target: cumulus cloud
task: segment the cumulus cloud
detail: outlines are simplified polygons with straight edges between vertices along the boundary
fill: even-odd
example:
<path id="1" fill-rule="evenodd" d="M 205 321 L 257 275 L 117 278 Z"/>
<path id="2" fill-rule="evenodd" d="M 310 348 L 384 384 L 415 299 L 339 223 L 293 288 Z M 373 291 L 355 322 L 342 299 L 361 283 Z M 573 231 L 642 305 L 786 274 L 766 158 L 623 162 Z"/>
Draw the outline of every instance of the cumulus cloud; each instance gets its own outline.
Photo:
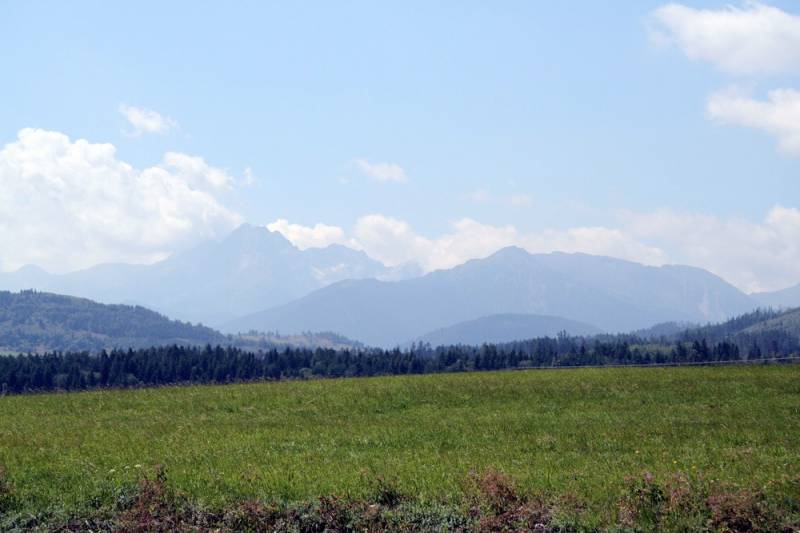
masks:
<path id="1" fill-rule="evenodd" d="M 800 91 L 789 89 L 777 89 L 769 92 L 766 100 L 758 100 L 734 91 L 725 91 L 712 94 L 707 103 L 707 112 L 710 117 L 724 123 L 733 124 L 762 130 L 777 139 L 779 150 L 789 155 L 800 156 Z"/>
<path id="2" fill-rule="evenodd" d="M 231 188 L 235 180 L 225 172 L 217 168 L 208 165 L 202 157 L 173 152 L 167 152 L 164 157 L 163 165 L 168 168 L 172 169 L 176 175 L 196 187 L 203 188 L 209 186 L 213 188 Z"/>
<path id="3" fill-rule="evenodd" d="M 685 212 L 663 209 L 648 213 L 621 212 L 620 221 L 623 230 L 634 238 L 650 242 L 670 250 L 670 261 L 706 268 L 747 292 L 779 289 L 800 282 L 800 210 L 776 205 L 766 215 L 762 221 L 754 222 L 739 218 L 722 218 L 707 214 Z"/>
<path id="4" fill-rule="evenodd" d="M 0 150 L 0 263 L 0 270 L 10 270 L 31 262 L 53 271 L 61 272 L 109 261 L 149 262 L 163 258 L 176 249 L 225 234 L 242 222 L 241 216 L 223 206 L 216 194 L 221 182 L 220 171 L 209 166 L 199 158 L 169 153 L 161 164 L 140 170 L 118 159 L 113 145 L 80 139 L 73 141 L 63 133 L 38 129 L 23 129 L 18 132 L 18 138 Z"/>
<path id="5" fill-rule="evenodd" d="M 353 247 L 364 250 L 373 257 L 389 265 L 393 266 L 412 261 L 416 261 L 425 266 L 425 260 L 432 251 L 432 242 L 428 239 L 415 233 L 411 227 L 406 221 L 378 214 L 370 214 L 359 218 L 354 226 L 350 243 Z"/>
<path id="6" fill-rule="evenodd" d="M 342 243 L 345 241 L 344 230 L 339 227 L 318 223 L 311 227 L 305 226 L 298 224 L 292 224 L 286 219 L 279 219 L 267 225 L 267 228 L 271 231 L 275 231 L 279 232 L 297 247 L 301 249 L 305 249 L 313 247 L 323 247 L 337 243 Z"/>
<path id="7" fill-rule="evenodd" d="M 395 163 L 382 162 L 372 163 L 364 159 L 355 159 L 354 161 L 357 166 L 365 175 L 378 182 L 390 182 L 405 183 L 408 181 L 408 177 L 404 169 L 399 165 Z"/>
<path id="8" fill-rule="evenodd" d="M 729 7 L 715 10 L 695 9 L 674 2 L 656 10 L 653 14 L 653 26 L 654 36 L 657 41 L 675 44 L 691 59 L 709 62 L 721 70 L 735 74 L 770 74 L 800 70 L 800 17 L 758 2 L 745 2 L 742 7 Z"/>
<path id="9" fill-rule="evenodd" d="M 149 109 L 121 104 L 119 110 L 133 128 L 131 135 L 135 136 L 139 136 L 145 133 L 150 133 L 163 134 L 177 127 L 177 122 L 170 118 L 163 116 L 157 112 Z"/>
<path id="10" fill-rule="evenodd" d="M 748 292 L 779 289 L 800 282 L 800 209 L 774 206 L 761 221 L 754 222 L 736 218 L 726 219 L 707 214 L 662 209 L 646 213 L 620 211 L 615 226 L 591 226 L 523 232 L 512 225 L 489 225 L 469 218 L 453 221 L 449 231 L 436 237 L 427 237 L 416 232 L 407 221 L 379 214 L 369 214 L 358 219 L 349 232 L 337 227 L 327 227 L 332 238 L 315 241 L 320 243 L 339 242 L 361 250 L 388 265 L 395 266 L 411 261 L 416 262 L 426 271 L 452 267 L 471 259 L 485 257 L 504 247 L 519 246 L 532 253 L 577 252 L 611 256 L 654 266 L 666 264 L 684 264 L 705 268 Z M 315 228 L 305 228 L 278 220 L 269 228 L 294 227 L 293 231 L 281 231 L 298 246 L 308 233 L 315 233 Z"/>
<path id="11" fill-rule="evenodd" d="M 330 233 L 336 237 L 329 242 L 339 242 L 360 250 L 388 265 L 395 266 L 412 261 L 418 263 L 427 271 L 452 267 L 474 258 L 485 257 L 507 246 L 520 246 L 535 254 L 555 251 L 582 252 L 614 256 L 649 264 L 661 264 L 666 261 L 666 255 L 660 249 L 640 243 L 620 230 L 601 227 L 581 227 L 562 230 L 549 230 L 529 233 L 521 232 L 512 225 L 488 225 L 469 218 L 465 218 L 452 222 L 450 231 L 435 238 L 431 238 L 418 234 L 407 221 L 379 214 L 369 214 L 359 218 L 349 233 L 337 227 Z M 280 220 L 268 225 L 270 229 L 276 228 L 299 247 L 305 235 L 313 232 L 315 228 L 299 226 Z M 293 231 L 282 230 L 293 226 Z"/>

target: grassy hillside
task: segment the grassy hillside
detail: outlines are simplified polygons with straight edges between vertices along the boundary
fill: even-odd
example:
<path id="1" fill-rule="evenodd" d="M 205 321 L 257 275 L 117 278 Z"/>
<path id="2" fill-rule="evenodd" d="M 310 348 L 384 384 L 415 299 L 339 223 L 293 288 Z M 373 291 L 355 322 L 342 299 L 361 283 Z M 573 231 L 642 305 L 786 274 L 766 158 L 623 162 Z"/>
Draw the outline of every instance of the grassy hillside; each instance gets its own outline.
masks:
<path id="1" fill-rule="evenodd" d="M 120 347 L 145 347 L 164 344 L 214 344 L 224 342 L 225 336 L 209 328 L 171 320 L 157 313 L 138 306 L 100 304 L 86 299 L 32 291 L 23 291 L 16 293 L 0 291 L 0 352 L 41 352 L 51 350 L 65 350 L 76 351 Z"/>
<path id="2" fill-rule="evenodd" d="M 359 497 L 371 489 L 367 480 L 381 474 L 418 502 L 442 502 L 459 495 L 468 472 L 495 466 L 516 480 L 519 490 L 569 495 L 587 503 L 586 521 L 612 521 L 626 476 L 651 472 L 660 480 L 679 472 L 704 481 L 744 487 L 783 483 L 800 476 L 800 366 L 750 366 L 719 368 L 596 369 L 504 372 L 102 391 L 83 393 L 0 397 L 0 463 L 17 495 L 16 509 L 93 509 L 114 504 L 121 491 L 158 464 L 165 466 L 169 485 L 184 491 L 192 501 L 213 506 L 247 498 L 298 500 L 334 493 Z"/>

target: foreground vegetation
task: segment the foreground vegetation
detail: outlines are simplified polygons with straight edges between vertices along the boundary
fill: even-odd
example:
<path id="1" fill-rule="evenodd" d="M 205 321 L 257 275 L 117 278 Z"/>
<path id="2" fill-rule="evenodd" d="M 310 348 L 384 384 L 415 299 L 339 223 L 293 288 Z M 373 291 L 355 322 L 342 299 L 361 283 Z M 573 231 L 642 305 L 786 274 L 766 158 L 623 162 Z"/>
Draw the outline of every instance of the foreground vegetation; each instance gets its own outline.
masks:
<path id="1" fill-rule="evenodd" d="M 797 521 L 800 463 L 800 365 L 758 366 L 718 368 L 630 368 L 495 372 L 103 391 L 0 398 L 0 509 L 4 514 L 0 529 L 22 524 L 68 522 L 79 517 L 125 526 L 125 520 L 202 521 L 232 528 L 235 513 L 265 513 L 275 520 L 347 520 L 356 525 L 367 515 L 383 520 L 423 520 L 442 528 L 451 520 L 469 528 L 514 511 L 504 519 L 589 527 L 648 523 L 680 515 L 698 525 L 745 514 L 771 531 Z M 165 470 L 165 480 L 156 473 L 158 464 Z M 502 486 L 513 483 L 513 496 Z M 494 491 L 503 502 L 492 504 Z"/>

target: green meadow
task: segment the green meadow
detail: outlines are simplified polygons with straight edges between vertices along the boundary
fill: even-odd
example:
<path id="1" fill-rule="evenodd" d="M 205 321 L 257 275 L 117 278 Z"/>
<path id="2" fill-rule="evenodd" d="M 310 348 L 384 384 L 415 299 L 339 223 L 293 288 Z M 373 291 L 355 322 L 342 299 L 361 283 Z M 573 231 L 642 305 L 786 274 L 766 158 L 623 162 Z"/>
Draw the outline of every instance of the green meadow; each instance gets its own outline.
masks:
<path id="1" fill-rule="evenodd" d="M 446 502 L 456 497 L 469 473 L 493 467 L 509 475 L 522 491 L 577 495 L 596 509 L 609 508 L 618 499 L 624 478 L 647 471 L 661 478 L 680 472 L 738 486 L 764 486 L 800 476 L 800 365 L 695 368 L 632 368 L 541 370 L 177 387 L 0 397 L 0 468 L 16 492 L 19 507 L 34 512 L 80 512 L 112 503 L 119 490 L 163 464 L 170 485 L 201 505 L 218 506 L 248 498 L 294 502 L 328 494 L 361 497 L 378 475 L 392 481 L 401 492 L 423 502 Z"/>

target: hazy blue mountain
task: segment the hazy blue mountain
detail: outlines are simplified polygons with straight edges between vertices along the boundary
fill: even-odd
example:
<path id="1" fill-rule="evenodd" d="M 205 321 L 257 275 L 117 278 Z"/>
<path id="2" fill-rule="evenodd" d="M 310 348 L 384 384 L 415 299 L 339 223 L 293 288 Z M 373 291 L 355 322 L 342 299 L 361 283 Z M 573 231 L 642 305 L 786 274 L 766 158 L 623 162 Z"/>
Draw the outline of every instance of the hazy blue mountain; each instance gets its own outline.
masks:
<path id="1" fill-rule="evenodd" d="M 589 336 L 601 333 L 600 329 L 591 325 L 576 321 L 553 316 L 528 314 L 497 314 L 462 322 L 428 333 L 415 340 L 435 346 L 463 344 L 470 345 L 478 345 L 486 343 L 501 343 L 547 336 L 555 336 L 563 331 L 571 335 Z"/>
<path id="2" fill-rule="evenodd" d="M 800 307 L 800 283 L 798 284 L 781 290 L 770 292 L 764 292 L 751 294 L 752 297 L 763 306 L 770 307 L 778 309 Z"/>
<path id="3" fill-rule="evenodd" d="M 262 311 L 224 325 L 228 331 L 259 329 L 287 332 L 308 330 L 334 331 L 369 344 L 391 346 L 449 325 L 490 315 L 507 313 L 551 315 L 594 325 L 608 332 L 619 332 L 645 328 L 660 322 L 699 322 L 717 321 L 752 310 L 757 305 L 751 298 L 718 277 L 701 269 L 679 266 L 652 267 L 612 258 L 579 254 L 532 254 L 511 246 L 483 259 L 473 260 L 449 270 L 437 271 L 419 278 L 395 282 L 371 280 L 349 280 L 333 284 L 287 304 Z"/>
<path id="4" fill-rule="evenodd" d="M 278 233 L 244 224 L 221 241 L 210 241 L 152 265 L 105 264 L 63 275 L 52 275 L 34 267 L 26 267 L 14 273 L 0 274 L 0 289 L 15 290 L 34 289 L 89 298 L 100 302 L 139 304 L 176 318 L 213 325 L 259 310 L 291 301 L 321 287 L 343 279 L 376 278 L 398 279 L 413 273 L 413 267 L 407 265 L 400 270 L 388 268 L 359 251 L 338 245 L 300 250 Z"/>

